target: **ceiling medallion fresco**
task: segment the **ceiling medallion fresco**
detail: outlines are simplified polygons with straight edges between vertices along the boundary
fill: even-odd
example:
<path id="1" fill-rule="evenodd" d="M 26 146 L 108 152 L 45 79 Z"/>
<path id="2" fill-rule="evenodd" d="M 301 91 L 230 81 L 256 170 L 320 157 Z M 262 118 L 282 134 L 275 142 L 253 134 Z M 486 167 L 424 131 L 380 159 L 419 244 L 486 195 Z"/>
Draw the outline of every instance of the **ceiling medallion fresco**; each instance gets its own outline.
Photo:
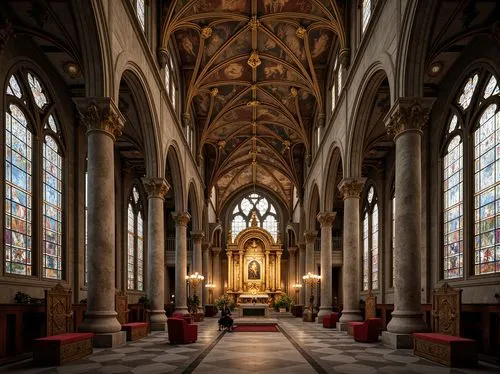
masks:
<path id="1" fill-rule="evenodd" d="M 291 208 L 293 186 L 302 187 L 304 158 L 311 153 L 312 130 L 319 117 L 324 117 L 325 80 L 333 57 L 331 48 L 338 44 L 340 49 L 345 48 L 345 32 L 341 21 L 343 11 L 334 0 L 174 0 L 164 13 L 162 45 L 165 53 L 170 40 L 178 50 L 183 77 L 188 90 L 182 107 L 184 124 L 197 126 L 199 136 L 199 150 L 205 163 L 208 191 L 215 185 L 221 205 L 235 191 L 250 184 L 261 185 L 277 193 L 287 205 Z"/>

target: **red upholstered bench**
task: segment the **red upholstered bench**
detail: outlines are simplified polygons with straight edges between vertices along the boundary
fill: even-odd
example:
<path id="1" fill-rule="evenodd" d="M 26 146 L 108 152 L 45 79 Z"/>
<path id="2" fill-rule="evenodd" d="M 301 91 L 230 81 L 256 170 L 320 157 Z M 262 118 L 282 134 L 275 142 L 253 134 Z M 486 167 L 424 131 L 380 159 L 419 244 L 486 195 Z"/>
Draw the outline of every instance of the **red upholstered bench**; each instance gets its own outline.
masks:
<path id="1" fill-rule="evenodd" d="M 352 321 L 354 322 L 348 322 L 348 335 L 353 336 L 354 334 L 354 326 L 360 326 L 364 324 L 364 322 L 356 321 L 357 322 Z"/>
<path id="2" fill-rule="evenodd" d="M 421 357 L 452 367 L 468 367 L 477 365 L 477 349 L 475 340 L 438 333 L 414 333 L 414 354 Z"/>
<path id="3" fill-rule="evenodd" d="M 332 313 L 326 316 L 324 316 L 323 321 L 323 327 L 326 328 L 334 328 L 336 327 L 336 323 L 338 322 L 340 317 L 340 313 L 334 312 L 332 312 Z"/>
<path id="4" fill-rule="evenodd" d="M 94 333 L 67 333 L 36 339 L 33 342 L 33 357 L 35 365 L 46 366 L 56 366 L 91 355 L 93 351 L 93 341 Z"/>
<path id="5" fill-rule="evenodd" d="M 127 341 L 133 341 L 138 340 L 148 335 L 148 323 L 146 322 L 135 322 L 131 323 L 127 323 L 122 325 L 122 331 L 126 331 L 127 337 Z"/>

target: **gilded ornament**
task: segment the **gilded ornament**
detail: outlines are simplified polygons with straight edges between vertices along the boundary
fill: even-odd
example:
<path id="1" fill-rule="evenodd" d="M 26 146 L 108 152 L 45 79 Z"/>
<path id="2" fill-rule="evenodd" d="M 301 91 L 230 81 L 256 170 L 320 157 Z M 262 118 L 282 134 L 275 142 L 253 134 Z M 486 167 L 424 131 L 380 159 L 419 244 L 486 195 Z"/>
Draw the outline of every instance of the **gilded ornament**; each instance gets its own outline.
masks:
<path id="1" fill-rule="evenodd" d="M 304 39 L 306 34 L 306 29 L 303 27 L 301 26 L 297 28 L 296 32 L 296 36 L 301 39 Z"/>
<path id="2" fill-rule="evenodd" d="M 260 21 L 256 18 L 258 17 L 254 16 L 250 19 L 249 24 L 249 26 L 251 30 L 255 30 L 259 28 L 260 24 Z"/>
<path id="3" fill-rule="evenodd" d="M 201 35 L 202 39 L 208 39 L 212 34 L 212 28 L 207 26 L 202 28 Z"/>
<path id="4" fill-rule="evenodd" d="M 255 107 L 259 105 L 261 103 L 257 100 L 252 100 L 248 102 L 247 105 L 247 106 L 251 107 Z"/>
<path id="5" fill-rule="evenodd" d="M 296 87 L 290 87 L 290 93 L 291 97 L 295 97 L 293 98 L 297 97 L 298 93 L 298 91 Z"/>
<path id="6" fill-rule="evenodd" d="M 258 67 L 262 62 L 260 58 L 257 50 L 253 50 L 251 53 L 247 63 L 248 63 L 248 65 L 254 69 Z"/>
<path id="7" fill-rule="evenodd" d="M 218 88 L 214 87 L 216 88 L 213 88 L 210 92 L 210 93 L 212 97 L 216 97 L 218 94 Z"/>
<path id="8" fill-rule="evenodd" d="M 226 143 L 226 141 L 224 140 L 219 140 L 217 143 L 219 149 L 223 149 L 225 147 Z"/>

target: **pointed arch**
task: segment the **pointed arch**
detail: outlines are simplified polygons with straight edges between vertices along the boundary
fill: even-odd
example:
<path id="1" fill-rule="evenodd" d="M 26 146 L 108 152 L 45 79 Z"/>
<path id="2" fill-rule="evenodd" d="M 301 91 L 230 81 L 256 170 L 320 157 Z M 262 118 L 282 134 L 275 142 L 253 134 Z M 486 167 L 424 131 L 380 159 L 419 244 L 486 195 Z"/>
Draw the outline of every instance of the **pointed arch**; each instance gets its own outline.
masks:
<path id="1" fill-rule="evenodd" d="M 184 203 L 185 199 L 183 175 L 185 175 L 184 171 L 181 164 L 180 159 L 178 155 L 180 154 L 178 145 L 175 141 L 171 141 L 173 142 L 168 146 L 167 150 L 166 163 L 166 170 L 165 174 L 169 183 L 170 183 L 170 188 L 173 189 L 174 194 L 174 198 L 175 208 L 177 212 L 181 212 L 186 210 L 186 207 Z"/>
<path id="2" fill-rule="evenodd" d="M 307 207 L 307 219 L 306 226 L 308 230 L 314 230 L 316 226 L 317 219 L 317 215 L 320 211 L 320 201 L 321 201 L 319 189 L 316 181 L 314 181 L 312 185 L 311 194 L 310 193 L 309 203 Z"/>
<path id="3" fill-rule="evenodd" d="M 344 175 L 343 170 L 344 170 L 342 162 L 343 162 L 342 151 L 340 145 L 334 143 L 331 148 L 329 152 L 327 165 L 327 172 L 326 177 L 323 181 L 323 189 L 324 193 L 323 200 L 324 211 L 331 212 L 333 209 L 334 202 L 336 197 L 339 193 L 336 182 L 339 171 L 342 171 L 342 178 Z"/>

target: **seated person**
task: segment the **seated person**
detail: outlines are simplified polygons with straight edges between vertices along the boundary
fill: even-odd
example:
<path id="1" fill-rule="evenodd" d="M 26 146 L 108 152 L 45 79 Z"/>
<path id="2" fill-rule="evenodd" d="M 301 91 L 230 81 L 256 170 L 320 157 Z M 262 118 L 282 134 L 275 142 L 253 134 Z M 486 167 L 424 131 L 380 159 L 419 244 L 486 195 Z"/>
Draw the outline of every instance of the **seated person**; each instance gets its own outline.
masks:
<path id="1" fill-rule="evenodd" d="M 218 322 L 219 326 L 219 330 L 220 332 L 221 328 L 226 328 L 230 332 L 233 328 L 233 321 L 229 307 L 226 305 L 222 308 L 221 313 L 221 317 Z"/>

